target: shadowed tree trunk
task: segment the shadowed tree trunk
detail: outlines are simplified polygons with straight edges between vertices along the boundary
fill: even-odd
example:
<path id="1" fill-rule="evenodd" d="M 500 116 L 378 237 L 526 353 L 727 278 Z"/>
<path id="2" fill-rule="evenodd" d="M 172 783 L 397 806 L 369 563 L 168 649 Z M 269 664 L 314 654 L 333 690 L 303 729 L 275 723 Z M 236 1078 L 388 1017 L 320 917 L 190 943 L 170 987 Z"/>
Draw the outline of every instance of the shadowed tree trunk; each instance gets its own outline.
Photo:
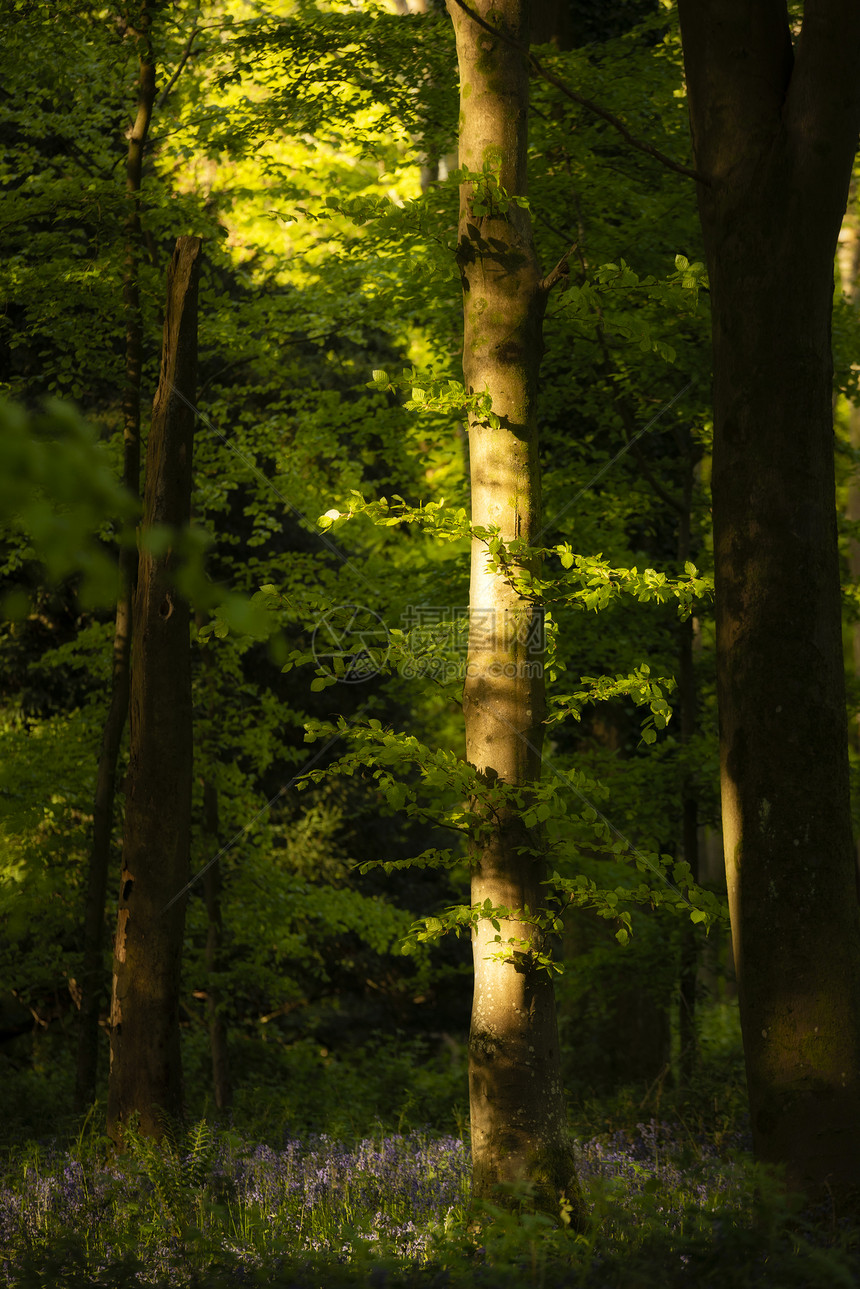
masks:
<path id="1" fill-rule="evenodd" d="M 208 1019 L 215 1105 L 219 1109 L 228 1109 L 232 1103 L 232 1090 L 229 1071 L 229 1054 L 226 1025 L 220 1007 L 220 989 L 216 982 L 221 966 L 223 935 L 220 861 L 207 868 L 203 880 L 208 926 L 205 956 L 207 979 L 206 1005 Z M 213 845 L 218 845 L 218 788 L 208 779 L 204 784 L 204 831 L 211 839 Z"/>
<path id="2" fill-rule="evenodd" d="M 713 502 L 722 798 L 728 888 L 755 1151 L 761 1160 L 784 1164 L 790 1184 L 850 1193 L 860 1184 L 860 945 L 850 810 L 833 456 L 831 326 L 834 254 L 860 125 L 860 7 L 852 0 L 820 0 L 806 5 L 801 34 L 794 48 L 785 4 L 777 0 L 681 0 L 680 9 L 695 164 L 704 179 L 697 193 L 711 285 L 714 382 Z"/>
<path id="3" fill-rule="evenodd" d="M 698 705 L 694 661 L 695 621 L 692 614 L 678 626 L 678 697 L 681 747 L 687 761 L 681 784 L 681 840 L 683 857 L 689 865 L 693 881 L 700 881 L 699 847 L 699 808 L 695 780 L 689 760 L 691 743 L 696 734 Z M 679 1079 L 682 1087 L 688 1087 L 696 1067 L 698 1056 L 698 1030 L 696 1014 L 698 990 L 699 951 L 702 940 L 700 928 L 688 919 L 682 924 L 679 993 Z M 678 548 L 679 572 L 692 558 L 691 531 L 694 487 L 697 456 L 689 429 L 680 434 L 684 465 L 683 495 L 679 509 Z"/>
<path id="4" fill-rule="evenodd" d="M 697 728 L 697 699 L 694 661 L 695 623 L 692 615 L 678 625 L 678 700 L 681 749 L 687 763 L 680 784 L 681 812 L 681 853 L 689 866 L 693 880 L 698 883 L 700 876 L 698 822 L 699 807 L 695 782 L 689 762 L 689 749 Z M 691 533 L 696 466 L 699 455 L 688 428 L 675 431 L 683 468 L 683 483 L 681 496 L 672 492 L 655 476 L 637 442 L 634 417 L 624 398 L 616 398 L 615 406 L 621 418 L 632 453 L 646 481 L 660 500 L 674 512 L 678 521 L 677 554 L 679 573 L 692 557 Z M 697 1062 L 698 1042 L 696 1011 L 701 932 L 694 923 L 686 919 L 680 929 L 681 942 L 679 980 L 679 1051 L 678 1074 L 680 1087 L 688 1087 Z M 601 341 L 607 373 L 612 370 L 605 341 Z"/>
<path id="5" fill-rule="evenodd" d="M 860 196 L 856 182 L 851 185 L 848 207 L 838 242 L 838 261 L 842 289 L 856 312 L 860 314 L 860 211 L 858 207 Z M 855 524 L 860 522 L 860 470 L 856 464 L 848 486 L 846 517 Z M 860 403 L 854 402 L 848 408 L 848 425 L 851 445 L 855 452 L 860 451 Z M 854 537 L 849 540 L 848 559 L 850 576 L 855 583 L 860 581 L 860 540 Z M 860 681 L 860 619 L 852 624 L 852 658 L 855 681 Z M 855 752 L 860 752 L 860 711 L 854 717 L 852 734 Z M 860 898 L 860 835 L 855 840 L 855 854 L 857 889 Z"/>
<path id="6" fill-rule="evenodd" d="M 97 774 L 83 934 L 80 1013 L 76 1066 L 75 1105 L 80 1111 L 94 1100 L 98 1073 L 99 1017 L 107 981 L 103 962 L 105 910 L 110 862 L 117 765 L 129 702 L 129 664 L 132 626 L 132 606 L 137 568 L 137 551 L 126 547 L 119 554 L 119 585 L 114 632 L 110 704 L 104 727 Z M 135 118 L 130 130 L 126 166 L 126 187 L 129 205 L 126 221 L 126 240 L 123 284 L 126 330 L 126 379 L 123 397 L 123 484 L 136 498 L 139 493 L 140 455 L 140 403 L 143 342 L 138 280 L 138 253 L 141 237 L 139 210 L 143 153 L 153 108 L 156 72 L 150 37 L 150 13 L 146 3 L 141 4 L 136 37 L 139 51 L 138 103 Z"/>
<path id="7" fill-rule="evenodd" d="M 839 264 L 842 289 L 855 310 L 860 314 L 860 215 L 858 211 L 858 194 L 856 187 L 852 190 L 849 212 L 845 218 L 839 239 Z M 856 467 L 849 487 L 847 506 L 847 517 L 855 523 L 860 521 L 860 472 Z M 848 416 L 851 446 L 856 450 L 860 450 L 860 405 L 853 403 L 849 407 Z M 849 544 L 849 568 L 853 581 L 860 581 L 860 541 L 853 538 Z M 855 622 L 852 629 L 853 662 L 855 675 L 860 676 L 860 622 Z M 854 737 L 860 742 L 860 718 L 858 718 Z"/>
<path id="8" fill-rule="evenodd" d="M 456 34 L 461 86 L 460 166 L 479 173 L 488 165 L 498 173 L 498 184 L 462 184 L 458 250 L 464 297 L 464 378 L 467 392 L 490 395 L 495 420 L 470 414 L 469 433 L 473 525 L 497 528 L 505 541 L 534 539 L 540 528 L 540 484 L 536 412 L 545 304 L 551 280 L 542 281 L 533 245 L 528 211 L 503 197 L 525 194 L 528 80 L 523 54 L 474 20 L 452 0 L 449 7 Z M 530 1182 L 538 1203 L 557 1211 L 561 1196 L 571 1204 L 574 1224 L 582 1224 L 583 1214 L 562 1089 L 554 992 L 550 973 L 535 966 L 532 952 L 544 948 L 542 935 L 528 920 L 502 919 L 500 936 L 521 941 L 520 950 L 505 962 L 491 958 L 498 948 L 491 919 L 481 918 L 473 935 L 474 992 L 469 1051 L 473 1194 L 489 1198 L 500 1183 Z M 540 634 L 539 609 L 521 597 L 503 573 L 490 571 L 486 544 L 476 539 L 472 548 L 469 649 L 464 701 L 467 757 L 492 792 L 493 785 L 527 789 L 540 775 L 544 709 L 544 682 L 540 651 L 533 646 Z M 543 907 L 545 863 L 520 848 L 540 846 L 540 837 L 524 826 L 520 812 L 506 803 L 475 804 L 483 819 L 472 837 L 472 902 L 534 913 Z M 527 46 L 526 8 L 519 0 L 479 1 L 476 13 Z"/>
<path id="9" fill-rule="evenodd" d="M 221 898 L 221 878 L 220 859 L 211 864 L 207 856 L 203 880 L 203 889 L 207 913 L 208 928 L 205 954 L 206 980 L 206 1008 L 209 1030 L 214 1099 L 217 1109 L 227 1109 L 232 1103 L 227 1028 L 220 1005 L 221 1001 L 217 977 L 222 967 L 223 929 Z M 210 768 L 203 782 L 203 834 L 206 839 L 206 845 L 218 853 L 220 847 L 219 802 L 218 790 Z M 207 711 L 207 726 L 215 728 L 217 700 L 212 652 L 204 645 L 201 651 L 203 700 Z M 205 620 L 203 615 L 198 613 L 197 624 L 199 629 Z"/>
<path id="10" fill-rule="evenodd" d="M 189 606 L 175 590 L 176 537 L 156 554 L 142 546 L 135 603 L 130 716 L 130 759 L 127 783 L 122 873 L 115 946 L 111 1025 L 111 1060 L 108 1099 L 108 1133 L 119 1142 L 132 1114 L 139 1115 L 139 1130 L 148 1135 L 161 1136 L 164 1115 L 179 1116 L 182 1106 L 179 1030 L 179 987 L 185 901 L 173 899 L 186 883 L 189 864 L 192 746 Z M 178 238 L 169 270 L 160 382 L 155 398 L 147 450 L 144 533 L 159 525 L 180 531 L 189 524 L 197 357 L 197 296 L 201 243 L 196 237 Z"/>

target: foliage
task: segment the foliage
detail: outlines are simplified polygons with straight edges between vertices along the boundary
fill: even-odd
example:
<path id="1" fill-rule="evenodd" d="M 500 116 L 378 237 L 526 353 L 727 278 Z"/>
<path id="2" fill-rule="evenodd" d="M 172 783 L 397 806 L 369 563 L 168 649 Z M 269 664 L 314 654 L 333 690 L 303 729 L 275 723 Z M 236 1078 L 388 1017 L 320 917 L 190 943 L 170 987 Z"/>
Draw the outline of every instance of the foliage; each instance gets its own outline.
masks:
<path id="1" fill-rule="evenodd" d="M 754 1165 L 736 1140 L 723 1156 L 671 1123 L 654 1120 L 579 1142 L 578 1159 L 592 1212 L 589 1233 L 573 1237 L 560 1219 L 487 1203 L 469 1207 L 467 1151 L 458 1139 L 377 1134 L 348 1146 L 325 1136 L 285 1140 L 273 1149 L 200 1124 L 189 1130 L 188 1151 L 178 1155 L 176 1140 L 159 1147 L 147 1143 L 145 1158 L 112 1159 L 99 1139 L 83 1137 L 71 1151 L 32 1148 L 26 1157 L 6 1165 L 0 1197 L 0 1236 L 4 1283 L 19 1286 L 52 1283 L 215 1285 L 263 1282 L 282 1285 L 383 1283 L 393 1285 L 524 1285 L 534 1289 L 577 1285 L 806 1284 L 856 1285 L 857 1228 L 842 1221 L 824 1235 L 812 1212 L 784 1199 L 770 1174 Z"/>
<path id="2" fill-rule="evenodd" d="M 6 579 L 38 561 L 48 582 L 56 583 L 73 574 L 80 576 L 79 594 L 84 605 L 109 602 L 116 592 L 116 570 L 99 539 L 111 519 L 120 525 L 120 540 L 130 541 L 129 527 L 136 517 L 137 506 L 117 481 L 108 452 L 73 406 L 52 399 L 37 413 L 5 400 L 0 403 L 0 513 L 4 516 L 2 576 Z M 5 616 L 24 617 L 29 606 L 23 592 L 8 591 L 5 598 Z"/>
<path id="3" fill-rule="evenodd" d="M 817 1249 L 765 1182 L 729 1165 L 693 1139 L 699 1126 L 730 1147 L 711 1084 L 691 1090 L 683 1146 L 648 1128 L 583 1148 L 581 1162 L 595 1205 L 595 1232 L 584 1245 L 539 1219 L 484 1212 L 479 1240 L 463 1218 L 462 1145 L 390 1134 L 429 1123 L 443 1133 L 465 1118 L 468 930 L 480 916 L 498 922 L 512 910 L 466 904 L 467 846 L 488 807 L 517 810 L 553 874 L 539 966 L 558 969 L 568 1082 L 582 1095 L 601 1081 L 629 1088 L 631 1053 L 586 1055 L 623 1028 L 613 1004 L 641 985 L 671 1035 L 683 921 L 719 934 L 725 911 L 719 880 L 694 879 L 680 845 L 683 792 L 693 783 L 703 824 L 717 821 L 709 504 L 708 297 L 691 188 L 545 81 L 533 81 L 529 205 L 543 265 L 565 265 L 548 303 L 541 424 L 545 527 L 525 573 L 522 549 L 470 524 L 464 416 L 498 417 L 486 393 L 462 387 L 456 262 L 455 63 L 449 22 L 435 6 L 423 15 L 305 1 L 264 11 L 254 3 L 154 6 L 160 88 L 144 170 L 140 264 L 144 335 L 143 424 L 157 377 L 164 268 L 178 232 L 204 235 L 194 513 L 183 586 L 194 602 L 195 812 L 182 1022 L 189 1105 L 201 1116 L 211 1101 L 206 1003 L 212 990 L 228 1028 L 239 1121 L 265 1148 L 213 1130 L 108 1164 L 97 1142 L 74 1158 L 10 1158 L 5 1196 L 19 1283 L 123 1283 L 165 1271 L 193 1282 L 349 1283 L 602 1284 L 717 1282 L 726 1267 L 736 1284 L 846 1278 L 840 1248 Z M 14 1033 L 0 1061 L 17 1107 L 10 1141 L 69 1108 L 78 962 L 93 781 L 108 682 L 115 552 L 137 515 L 115 482 L 120 453 L 126 210 L 122 168 L 137 56 L 131 32 L 89 7 L 16 4 L 4 41 L 0 121 L 4 222 L 0 232 L 0 380 L 18 402 L 0 408 L 1 597 L 2 901 L 4 1001 L 38 1017 L 39 1034 Z M 481 783 L 463 758 L 459 713 L 471 540 L 543 610 L 550 705 L 544 779 L 528 795 Z M 688 145 L 674 9 L 662 5 L 641 28 L 583 6 L 579 47 L 544 51 L 544 65 L 668 154 L 682 158 Z M 698 732 L 680 735 L 679 622 L 694 618 Z M 224 958 L 210 975 L 202 871 L 220 857 Z M 344 605 L 374 614 L 379 635 L 327 648 Z M 366 1135 L 379 1118 L 389 1144 L 358 1148 L 284 1143 L 298 1134 Z M 852 320 L 837 314 L 839 388 L 851 395 Z M 490 172 L 474 177 L 486 211 L 509 203 Z M 203 828 L 204 784 L 218 794 L 218 833 Z M 332 1178 L 327 1194 L 312 1190 L 310 1160 Z M 713 989 L 732 990 L 723 949 Z M 655 1097 L 671 1087 L 671 1070 L 648 1079 Z M 724 1079 L 739 1099 L 737 1067 L 727 1055 Z M 306 1190 L 283 1185 L 288 1163 Z"/>

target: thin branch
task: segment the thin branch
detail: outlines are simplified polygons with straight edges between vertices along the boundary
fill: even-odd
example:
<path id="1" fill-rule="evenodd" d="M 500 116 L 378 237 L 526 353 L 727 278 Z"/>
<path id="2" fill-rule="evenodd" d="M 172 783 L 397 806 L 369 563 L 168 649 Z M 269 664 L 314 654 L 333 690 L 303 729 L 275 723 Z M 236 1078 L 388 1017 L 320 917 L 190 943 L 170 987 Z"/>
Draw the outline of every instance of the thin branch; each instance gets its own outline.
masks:
<path id="1" fill-rule="evenodd" d="M 635 439 L 631 439 L 625 428 L 625 440 L 628 444 L 642 475 L 655 494 L 668 506 L 683 518 L 685 511 L 682 501 L 663 486 L 652 471 Z M 622 416 L 622 420 L 626 420 L 625 412 L 627 407 L 622 400 L 615 400 L 616 407 Z"/>
<path id="2" fill-rule="evenodd" d="M 625 442 L 637 463 L 640 472 L 654 493 L 683 519 L 687 511 L 682 500 L 666 488 L 658 479 L 650 467 L 638 442 L 640 436 L 635 431 L 635 419 L 629 404 L 624 396 L 620 394 L 613 398 L 613 403 L 621 419 L 624 431 Z M 605 328 L 601 325 L 597 331 L 598 343 L 604 355 L 604 362 L 607 372 L 612 369 L 611 357 L 605 336 Z"/>
<path id="3" fill-rule="evenodd" d="M 194 28 L 189 37 L 176 69 L 156 99 L 154 106 L 156 110 L 160 110 L 176 83 L 191 55 L 194 40 L 200 33 L 200 28 Z"/>
<path id="4" fill-rule="evenodd" d="M 543 225 L 553 234 L 565 243 L 568 243 L 569 234 L 560 229 L 541 212 L 534 210 L 532 215 L 535 222 Z"/>
<path id="5" fill-rule="evenodd" d="M 456 4 L 483 29 L 504 41 L 520 52 L 537 75 L 556 88 L 570 100 L 604 120 L 622 135 L 631 147 L 654 158 L 670 170 L 708 186 L 711 182 L 699 172 L 675 161 L 651 145 L 634 138 L 621 119 L 592 101 L 570 89 L 566 83 L 547 70 L 533 52 L 499 28 L 494 27 L 467 5 L 464 0 L 455 0 Z"/>

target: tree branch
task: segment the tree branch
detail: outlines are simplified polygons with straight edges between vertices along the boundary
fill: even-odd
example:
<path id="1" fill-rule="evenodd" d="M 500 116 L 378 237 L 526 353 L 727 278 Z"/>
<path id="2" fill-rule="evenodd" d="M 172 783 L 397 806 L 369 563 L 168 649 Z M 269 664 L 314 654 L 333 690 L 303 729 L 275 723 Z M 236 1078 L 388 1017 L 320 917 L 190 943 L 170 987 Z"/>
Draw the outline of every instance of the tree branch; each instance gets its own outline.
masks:
<path id="1" fill-rule="evenodd" d="M 179 62 L 171 77 L 156 99 L 154 106 L 155 110 L 160 110 L 176 83 L 191 55 L 194 40 L 200 33 L 200 28 L 194 28 L 187 41 Z"/>
<path id="2" fill-rule="evenodd" d="M 670 508 L 683 518 L 686 512 L 682 501 L 663 486 L 654 474 L 647 462 L 636 439 L 630 436 L 625 425 L 625 439 L 638 465 L 640 472 L 654 493 Z M 616 400 L 615 404 L 622 416 L 622 420 L 626 419 L 622 410 L 620 401 Z"/>
<path id="3" fill-rule="evenodd" d="M 516 49 L 523 55 L 534 72 L 542 79 L 556 88 L 567 98 L 608 123 L 635 149 L 654 158 L 670 170 L 709 187 L 710 182 L 703 174 L 674 160 L 651 145 L 634 138 L 621 119 L 592 101 L 570 89 L 566 83 L 547 70 L 533 52 L 498 28 L 494 27 L 478 14 L 463 0 L 455 0 L 456 4 L 479 26 L 494 36 L 498 37 Z"/>
<path id="4" fill-rule="evenodd" d="M 575 242 L 565 253 L 553 269 L 539 284 L 539 289 L 548 294 L 556 284 L 569 276 L 569 258 L 578 248 Z"/>
<path id="5" fill-rule="evenodd" d="M 651 469 L 638 442 L 642 432 L 636 432 L 635 419 L 629 403 L 620 391 L 612 400 L 622 422 L 626 445 L 636 461 L 641 474 L 652 490 L 667 506 L 678 514 L 682 523 L 690 508 L 684 505 L 684 500 L 675 495 L 662 484 Z M 604 356 L 604 364 L 607 374 L 612 368 L 611 357 L 605 336 L 602 320 L 597 330 L 597 340 Z"/>

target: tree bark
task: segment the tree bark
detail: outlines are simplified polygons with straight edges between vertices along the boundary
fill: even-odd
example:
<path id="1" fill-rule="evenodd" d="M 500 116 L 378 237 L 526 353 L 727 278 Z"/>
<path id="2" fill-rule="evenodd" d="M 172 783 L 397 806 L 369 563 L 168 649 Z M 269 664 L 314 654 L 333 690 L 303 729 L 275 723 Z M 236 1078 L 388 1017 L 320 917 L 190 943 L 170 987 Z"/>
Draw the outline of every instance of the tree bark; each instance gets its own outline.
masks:
<path id="1" fill-rule="evenodd" d="M 206 871 L 203 881 L 208 923 L 206 948 L 207 994 L 206 1002 L 209 1028 L 215 1106 L 221 1110 L 229 1108 L 232 1103 L 232 1089 L 229 1070 L 229 1050 L 227 1040 L 227 1028 L 220 1007 L 220 990 L 214 979 L 221 968 L 223 937 L 223 926 L 221 908 L 221 882 L 220 867 L 218 862 Z M 217 819 L 217 798 L 213 785 L 206 783 L 203 795 L 211 794 Z M 204 810 L 209 808 L 205 801 Z"/>
<path id="2" fill-rule="evenodd" d="M 856 312 L 860 314 L 860 220 L 858 216 L 858 193 L 856 184 L 852 183 L 849 193 L 848 209 L 838 241 L 838 262 L 842 289 Z M 854 524 L 860 522 L 860 473 L 856 465 L 849 482 L 845 517 Z M 860 450 L 860 403 L 854 402 L 848 408 L 848 426 L 851 446 L 855 452 Z M 849 575 L 855 583 L 860 582 L 860 540 L 850 537 L 848 555 Z M 855 680 L 860 679 L 860 619 L 853 622 L 851 630 L 853 671 Z M 860 752 L 860 711 L 854 717 L 851 736 L 855 753 Z M 857 890 L 860 899 L 860 837 L 855 837 L 855 858 Z"/>
<path id="3" fill-rule="evenodd" d="M 137 572 L 137 551 L 124 547 L 119 553 L 119 590 L 115 617 L 110 704 L 105 723 L 97 771 L 92 838 L 84 918 L 80 1012 L 76 1066 L 75 1105 L 80 1111 L 95 1100 L 98 1067 L 99 1017 L 106 984 L 103 960 L 105 915 L 118 758 L 128 711 L 130 678 L 129 668 L 132 624 L 132 604 Z M 144 0 L 136 36 L 139 52 L 138 100 L 135 119 L 130 130 L 126 166 L 126 187 L 129 203 L 126 226 L 123 290 L 126 327 L 126 379 L 123 397 L 123 484 L 133 496 L 139 496 L 140 454 L 140 404 L 143 340 L 138 281 L 138 249 L 141 237 L 139 211 L 143 154 L 153 109 L 156 73 L 150 34 L 151 16 Z"/>
<path id="4" fill-rule="evenodd" d="M 541 281 L 527 210 L 503 199 L 497 187 L 479 192 L 471 182 L 461 186 L 458 256 L 464 297 L 464 380 L 468 393 L 490 393 L 498 428 L 481 415 L 469 415 L 472 524 L 497 527 L 503 540 L 531 540 L 540 530 L 540 484 L 536 409 L 547 286 Z M 554 992 L 550 973 L 535 966 L 532 953 L 543 948 L 543 934 L 528 920 L 503 919 L 500 934 L 523 942 L 511 960 L 494 960 L 496 933 L 489 918 L 481 918 L 473 936 L 474 992 L 469 1048 L 473 1194 L 496 1198 L 499 1183 L 530 1182 L 537 1203 L 557 1211 L 562 1196 L 571 1205 L 574 1224 L 584 1221 L 562 1089 Z M 540 776 L 544 709 L 544 679 L 537 639 L 540 610 L 522 597 L 503 573 L 490 571 L 486 544 L 475 539 L 472 546 L 469 642 L 464 704 L 467 760 L 481 773 L 488 794 L 497 786 L 527 790 Z M 478 173 L 487 163 L 498 169 L 498 184 L 509 196 L 526 193 L 528 74 L 521 52 L 481 27 L 451 0 L 461 79 L 460 165 Z M 472 902 L 536 913 L 544 906 L 544 861 L 520 850 L 541 845 L 513 805 L 483 800 L 473 803 L 482 820 L 472 839 Z M 521 0 L 479 1 L 475 12 L 527 46 L 526 10 Z M 491 203 L 486 214 L 476 208 L 480 200 Z"/>
<path id="5" fill-rule="evenodd" d="M 860 122 L 860 7 L 846 0 L 809 3 L 795 50 L 783 0 L 681 0 L 680 11 L 696 170 L 703 174 L 699 206 L 711 284 L 714 381 L 713 501 L 722 794 L 727 877 L 755 1150 L 761 1159 L 784 1165 L 789 1183 L 849 1192 L 860 1182 L 860 944 L 849 801 L 831 402 L 832 366 L 830 337 L 834 255 Z"/>
<path id="6" fill-rule="evenodd" d="M 697 1005 L 700 929 L 687 918 L 681 926 L 681 941 L 679 993 L 679 1081 L 683 1088 L 689 1087 L 697 1063 L 698 1047 Z M 692 615 L 678 626 L 678 693 L 681 750 L 687 759 L 697 725 L 697 698 L 694 662 L 695 625 Z M 681 839 L 683 856 L 689 866 L 693 880 L 698 884 L 700 877 L 698 838 L 698 799 L 693 773 L 688 761 L 685 767 L 681 784 Z M 691 528 L 696 459 L 691 435 L 687 429 L 682 436 L 684 468 L 683 496 L 679 510 L 678 561 L 680 572 L 692 557 Z"/>
<path id="7" fill-rule="evenodd" d="M 858 195 L 856 189 L 850 193 L 849 211 L 845 218 L 839 239 L 838 258 L 842 289 L 855 311 L 860 313 L 860 220 L 858 216 Z M 855 523 L 860 521 L 860 477 L 856 467 L 849 486 L 846 511 L 848 519 Z M 860 450 L 860 405 L 853 403 L 849 407 L 848 418 L 851 446 L 855 451 Z M 849 571 L 853 581 L 860 581 L 860 541 L 852 537 L 849 544 Z M 852 645 L 854 675 L 860 676 L 860 622 L 854 622 L 852 633 Z M 860 742 L 860 716 L 855 727 L 855 741 Z"/>
<path id="8" fill-rule="evenodd" d="M 206 999 L 215 1104 L 218 1109 L 228 1109 L 232 1103 L 232 1090 L 229 1072 L 229 1055 L 226 1024 L 219 1006 L 221 993 L 215 979 L 221 968 L 223 933 L 220 861 L 215 861 L 204 873 L 203 884 L 208 924 L 205 958 L 207 976 Z M 208 776 L 203 783 L 203 831 L 214 847 L 219 845 L 219 832 L 218 789 Z M 212 661 L 207 657 L 204 666 L 209 670 Z"/>
<path id="9" fill-rule="evenodd" d="M 108 1133 L 119 1142 L 132 1114 L 139 1115 L 139 1131 L 160 1137 L 164 1114 L 178 1118 L 182 1105 L 179 1029 L 179 987 L 185 899 L 165 908 L 187 880 L 189 861 L 192 754 L 190 639 L 190 608 L 175 589 L 176 534 L 189 524 L 197 355 L 197 296 L 201 243 L 196 237 L 178 238 L 169 270 L 161 370 L 147 449 L 144 531 L 163 525 L 175 530 L 171 546 L 158 555 L 142 547 L 135 604 L 130 715 L 130 757 L 127 783 L 122 875 L 115 945 L 111 1019 L 111 1060 L 108 1099 Z"/>

